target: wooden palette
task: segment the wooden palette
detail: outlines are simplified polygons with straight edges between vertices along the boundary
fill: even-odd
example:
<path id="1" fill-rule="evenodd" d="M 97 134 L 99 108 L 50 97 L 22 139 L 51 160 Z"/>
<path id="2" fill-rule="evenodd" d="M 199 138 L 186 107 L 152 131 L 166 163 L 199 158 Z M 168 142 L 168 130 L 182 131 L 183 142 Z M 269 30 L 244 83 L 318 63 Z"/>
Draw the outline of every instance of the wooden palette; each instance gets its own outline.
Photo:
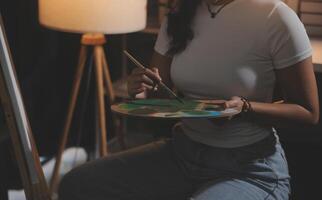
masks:
<path id="1" fill-rule="evenodd" d="M 241 111 L 234 109 L 224 109 L 223 102 L 219 102 L 208 100 L 183 100 L 185 103 L 181 103 L 174 99 L 144 99 L 140 100 L 135 100 L 117 104 L 111 106 L 113 112 L 124 115 L 139 117 L 160 118 L 211 118 L 230 117 L 239 113 Z"/>

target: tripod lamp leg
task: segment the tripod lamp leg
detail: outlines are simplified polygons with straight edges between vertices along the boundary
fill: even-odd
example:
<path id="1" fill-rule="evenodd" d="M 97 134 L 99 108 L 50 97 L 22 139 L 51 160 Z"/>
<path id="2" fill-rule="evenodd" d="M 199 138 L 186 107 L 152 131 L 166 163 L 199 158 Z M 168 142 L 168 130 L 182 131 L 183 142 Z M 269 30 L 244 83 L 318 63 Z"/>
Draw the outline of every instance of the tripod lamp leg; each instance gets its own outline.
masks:
<path id="1" fill-rule="evenodd" d="M 81 81 L 83 74 L 86 61 L 87 57 L 87 47 L 83 45 L 81 45 L 79 60 L 72 88 L 72 92 L 65 123 L 62 135 L 60 140 L 59 147 L 56 157 L 56 160 L 53 173 L 51 180 L 50 187 L 50 191 L 52 195 L 57 189 L 58 182 L 59 176 L 59 170 L 61 163 L 62 155 L 66 145 L 71 124 L 76 104 L 77 98 L 79 91 Z"/>
<path id="2" fill-rule="evenodd" d="M 99 124 L 101 137 L 100 144 L 100 152 L 101 156 L 106 156 L 108 152 L 107 147 L 107 143 L 106 122 L 105 107 L 104 94 L 103 73 L 103 65 L 101 57 L 102 51 L 101 51 L 99 46 L 95 46 L 97 47 L 94 47 L 95 67 L 96 74 L 97 90 L 97 100 L 99 116 Z"/>
<path id="3" fill-rule="evenodd" d="M 103 65 L 103 69 L 105 85 L 106 86 L 108 95 L 110 100 L 110 104 L 113 104 L 115 99 L 115 95 L 113 87 L 113 85 L 110 74 L 108 62 L 104 52 L 103 46 L 99 47 L 101 53 L 101 57 Z"/>

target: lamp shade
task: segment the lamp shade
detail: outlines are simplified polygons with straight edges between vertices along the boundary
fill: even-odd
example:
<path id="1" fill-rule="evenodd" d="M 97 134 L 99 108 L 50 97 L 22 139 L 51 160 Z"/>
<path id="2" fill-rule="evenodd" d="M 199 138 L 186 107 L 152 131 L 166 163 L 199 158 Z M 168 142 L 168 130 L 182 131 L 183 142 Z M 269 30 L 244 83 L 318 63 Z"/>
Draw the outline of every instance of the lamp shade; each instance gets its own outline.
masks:
<path id="1" fill-rule="evenodd" d="M 49 28 L 70 32 L 85 33 L 95 33 L 116 34 L 134 32 L 144 29 L 146 25 L 147 13 L 147 0 L 39 0 L 39 19 L 41 24 Z"/>

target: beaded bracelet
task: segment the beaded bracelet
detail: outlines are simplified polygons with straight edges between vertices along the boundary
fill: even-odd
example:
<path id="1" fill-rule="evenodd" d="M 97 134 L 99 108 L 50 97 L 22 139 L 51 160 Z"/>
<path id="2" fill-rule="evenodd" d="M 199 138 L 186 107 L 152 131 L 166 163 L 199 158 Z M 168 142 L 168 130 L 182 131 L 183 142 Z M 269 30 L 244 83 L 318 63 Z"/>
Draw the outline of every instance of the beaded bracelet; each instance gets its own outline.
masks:
<path id="1" fill-rule="evenodd" d="M 242 111 L 246 113 L 247 112 L 248 112 L 252 111 L 252 108 L 250 103 L 249 100 L 244 97 L 240 97 L 242 102 L 243 102 Z"/>

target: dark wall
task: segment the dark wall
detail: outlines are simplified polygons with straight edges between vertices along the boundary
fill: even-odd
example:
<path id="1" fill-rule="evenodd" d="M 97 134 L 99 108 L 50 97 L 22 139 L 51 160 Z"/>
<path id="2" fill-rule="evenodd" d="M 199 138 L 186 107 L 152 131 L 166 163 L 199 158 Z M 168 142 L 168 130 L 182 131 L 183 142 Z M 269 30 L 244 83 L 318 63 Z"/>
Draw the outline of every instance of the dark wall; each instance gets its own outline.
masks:
<path id="1" fill-rule="evenodd" d="M 77 63 L 80 44 L 80 35 L 76 34 L 60 32 L 47 29 L 39 25 L 38 19 L 37 0 L 0 0 L 0 10 L 3 17 L 9 42 L 21 87 L 27 111 L 36 140 L 37 145 L 42 155 L 51 155 L 56 152 L 59 138 L 63 127 L 75 68 Z M 120 52 L 121 36 L 109 36 L 106 48 L 107 55 L 111 69 L 112 79 L 115 79 L 120 76 L 121 57 Z M 89 107 L 86 111 L 85 120 L 92 122 L 82 128 L 85 135 L 91 135 L 85 141 L 92 141 L 93 139 L 93 109 L 93 98 L 89 98 Z M 80 110 L 81 104 L 79 104 L 76 113 L 72 135 L 79 131 L 79 127 L 75 126 L 80 122 Z M 91 97 L 96 96 L 91 92 Z M 81 87 L 83 92 L 85 87 Z M 94 83 L 92 81 L 92 90 Z"/>
<path id="2" fill-rule="evenodd" d="M 66 114 L 73 77 L 78 58 L 81 35 L 50 30 L 41 26 L 38 21 L 38 15 L 37 0 L 0 0 L 0 11 L 3 18 L 13 59 L 16 69 L 22 92 L 26 109 L 39 152 L 41 156 L 52 156 L 57 152 L 58 144 L 62 131 Z M 94 86 L 93 77 L 91 77 L 91 91 L 86 105 L 86 109 L 83 113 L 82 105 L 85 101 L 85 98 L 81 98 L 78 103 L 68 145 L 74 145 L 78 142 L 88 150 L 92 149 L 94 141 L 94 98 Z M 1 192 L 3 186 L 12 188 L 20 185 L 17 175 L 17 167 L 13 161 L 8 134 L 6 138 L 2 135 L 0 145 L 1 149 L 0 160 L 0 178 Z M 113 81 L 120 78 L 122 70 L 121 65 L 121 53 L 122 35 L 112 35 L 108 37 L 105 48 Z M 144 40 L 145 36 L 140 34 L 129 34 L 129 49 L 134 53 L 147 64 L 153 45 L 153 40 Z M 109 110 L 107 108 L 107 119 L 109 136 L 114 136 L 114 128 L 111 124 L 111 118 Z M 81 88 L 81 97 L 85 94 L 85 85 L 83 84 Z M 132 42 L 136 38 L 144 38 L 138 42 L 140 43 Z M 78 141 L 80 133 L 82 133 L 80 141 Z"/>
<path id="3" fill-rule="evenodd" d="M 278 130 L 281 141 L 285 151 L 289 166 L 291 176 L 292 196 L 292 200 L 312 199 L 316 199 L 316 197 L 320 196 L 320 192 L 322 188 L 319 182 L 322 178 L 322 161 L 321 157 L 322 153 L 322 122 L 321 118 L 322 104 L 322 73 L 318 73 L 316 74 L 319 93 L 320 101 L 320 121 L 318 125 L 314 126 L 307 127 L 294 125 L 294 127 L 291 126 L 286 129 L 282 129 Z"/>

